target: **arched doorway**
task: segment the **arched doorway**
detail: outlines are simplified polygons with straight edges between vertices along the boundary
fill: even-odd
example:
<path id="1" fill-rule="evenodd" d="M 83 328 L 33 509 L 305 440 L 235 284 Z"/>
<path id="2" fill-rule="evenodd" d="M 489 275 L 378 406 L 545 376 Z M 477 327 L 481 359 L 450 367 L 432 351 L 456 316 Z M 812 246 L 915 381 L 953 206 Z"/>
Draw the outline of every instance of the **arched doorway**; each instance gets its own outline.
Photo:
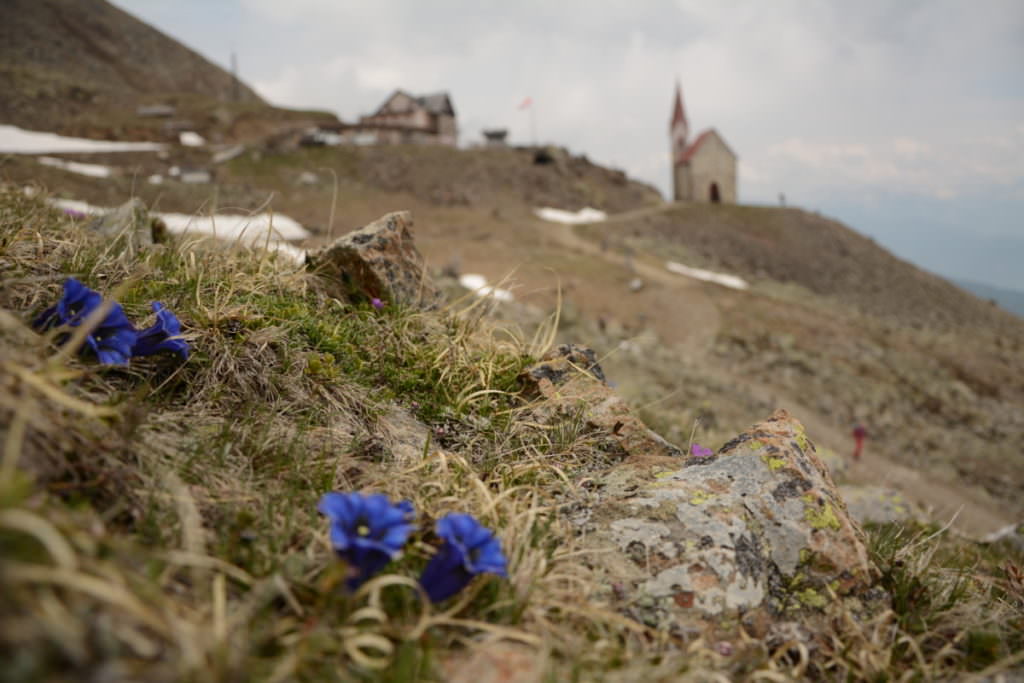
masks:
<path id="1" fill-rule="evenodd" d="M 710 186 L 709 195 L 710 202 L 715 203 L 720 203 L 721 199 L 718 185 L 716 182 L 712 182 Z"/>

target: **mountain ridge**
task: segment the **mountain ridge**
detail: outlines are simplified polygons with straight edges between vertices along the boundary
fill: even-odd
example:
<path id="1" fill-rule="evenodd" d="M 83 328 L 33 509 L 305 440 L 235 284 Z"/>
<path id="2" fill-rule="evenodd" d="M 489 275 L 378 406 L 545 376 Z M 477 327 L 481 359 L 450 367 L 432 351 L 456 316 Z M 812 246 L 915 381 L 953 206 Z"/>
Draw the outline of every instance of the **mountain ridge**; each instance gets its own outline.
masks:
<path id="1" fill-rule="evenodd" d="M 289 111 L 269 105 L 251 88 L 189 47 L 104 0 L 5 0 L 0 6 L 0 106 L 0 121 L 33 130 L 46 130 L 74 136 L 111 139 L 167 139 L 166 119 L 141 119 L 135 112 L 141 106 L 160 104 L 173 107 L 174 131 L 185 126 L 211 137 L 233 138 L 231 127 L 242 118 L 337 120 L 332 114 Z"/>

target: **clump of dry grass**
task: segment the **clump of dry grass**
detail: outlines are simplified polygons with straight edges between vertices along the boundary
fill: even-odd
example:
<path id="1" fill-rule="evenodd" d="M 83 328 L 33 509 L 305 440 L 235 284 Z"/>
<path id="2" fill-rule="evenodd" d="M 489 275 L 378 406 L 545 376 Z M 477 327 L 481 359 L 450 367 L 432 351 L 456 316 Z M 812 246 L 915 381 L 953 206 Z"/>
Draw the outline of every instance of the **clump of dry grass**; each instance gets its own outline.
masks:
<path id="1" fill-rule="evenodd" d="M 958 585 L 937 554 L 916 546 L 888 557 L 884 543 L 876 551 L 889 571 L 894 609 L 866 618 L 844 603 L 819 624 L 815 664 L 789 642 L 761 643 L 727 627 L 686 643 L 675 640 L 617 613 L 589 571 L 601 558 L 585 550 L 560 510 L 576 501 L 591 472 L 611 464 L 605 443 L 578 414 L 540 425 L 517 393 L 516 377 L 551 340 L 554 325 L 531 342 L 489 328 L 474 304 L 458 304 L 439 314 L 354 307 L 327 297 L 315 278 L 262 252 L 186 239 L 129 255 L 80 231 L 70 219 L 6 187 L 0 193 L 0 416 L 3 457 L 0 473 L 0 587 L 0 651 L 8 663 L 0 678 L 41 680 L 71 669 L 80 677 L 162 680 L 436 680 L 444 662 L 498 640 L 524 647 L 557 680 L 717 678 L 876 675 L 890 668 L 938 676 L 998 664 L 1014 641 L 1001 630 L 995 645 L 977 634 L 982 610 L 1005 623 L 1021 623 L 1021 596 L 999 578 L 976 571 Z M 161 358 L 111 369 L 63 352 L 25 324 L 54 299 L 68 275 L 120 300 L 131 319 L 144 320 L 151 300 L 161 300 L 182 319 L 194 353 L 185 365 Z M 371 490 L 414 503 L 420 531 L 402 557 L 351 595 L 342 590 L 344 570 L 332 553 L 315 503 L 328 490 Z M 469 512 L 498 533 L 509 560 L 509 580 L 479 579 L 462 594 L 438 607 L 427 604 L 415 579 L 434 549 L 433 521 L 452 511 Z M 416 460 L 396 458 L 378 437 L 395 411 L 416 417 L 430 436 Z M 930 602 L 899 603 L 898 595 L 917 596 L 914 580 L 927 587 Z"/>

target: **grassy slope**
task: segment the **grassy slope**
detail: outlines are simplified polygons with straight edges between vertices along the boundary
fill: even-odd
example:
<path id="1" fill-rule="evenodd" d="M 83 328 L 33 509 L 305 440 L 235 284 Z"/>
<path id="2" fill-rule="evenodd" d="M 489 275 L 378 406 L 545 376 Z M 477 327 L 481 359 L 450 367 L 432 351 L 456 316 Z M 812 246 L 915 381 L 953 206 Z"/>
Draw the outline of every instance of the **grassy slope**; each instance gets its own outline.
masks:
<path id="1" fill-rule="evenodd" d="M 461 315 L 353 308 L 324 297 L 315 279 L 262 256 L 198 244 L 172 244 L 136 255 L 89 239 L 64 217 L 6 188 L 0 195 L 0 360 L 0 434 L 5 445 L 0 480 L 0 541 L 4 603 L 0 610 L 0 644 L 8 680 L 57 679 L 65 672 L 158 680 L 432 680 L 486 637 L 502 638 L 543 661 L 556 679 L 636 680 L 715 670 L 736 677 L 755 670 L 865 675 L 912 669 L 928 674 L 984 669 L 1019 649 L 1024 589 L 1007 563 L 1022 559 L 942 537 L 906 544 L 882 529 L 873 545 L 895 608 L 864 623 L 839 612 L 814 627 L 827 629 L 834 644 L 815 665 L 748 641 L 727 657 L 704 645 L 671 643 L 579 596 L 592 593 L 584 558 L 574 555 L 574 533 L 557 512 L 594 468 L 608 466 L 599 438 L 570 416 L 555 430 L 521 420 L 524 405 L 515 392 L 515 375 L 541 347 L 488 331 L 474 308 Z M 410 582 L 431 550 L 429 533 L 384 575 L 353 596 L 344 595 L 315 505 L 321 492 L 364 488 L 415 501 L 423 530 L 445 511 L 467 510 L 497 529 L 511 560 L 509 581 L 479 581 L 465 597 L 439 609 L 423 608 Z M 145 321 L 148 301 L 159 298 L 182 318 L 195 353 L 183 367 L 159 358 L 123 369 L 101 369 L 88 360 L 65 356 L 22 324 L 54 299 L 67 274 L 118 298 L 134 320 Z M 423 444 L 427 459 L 399 460 L 388 442 L 397 415 L 413 415 L 430 427 L 435 441 Z"/>
<path id="2" fill-rule="evenodd" d="M 828 448 L 846 452 L 852 422 L 865 421 L 871 431 L 869 476 L 883 481 L 890 463 L 919 472 L 946 487 L 963 487 L 964 496 L 1010 521 L 1024 514 L 1024 463 L 1019 456 L 1024 398 L 1020 321 L 901 261 L 839 224 L 795 209 L 689 206 L 659 209 L 655 192 L 577 158 L 560 165 L 536 166 L 526 150 L 465 150 L 408 147 L 385 149 L 300 149 L 292 152 L 254 149 L 218 170 L 216 186 L 150 185 L 140 180 L 172 163 L 185 164 L 198 152 L 178 149 L 166 162 L 144 154 L 130 158 L 121 177 L 98 181 L 42 167 L 30 159 L 6 158 L 2 175 L 19 183 L 36 182 L 107 206 L 134 194 L 163 211 L 255 210 L 267 203 L 321 233 L 314 243 L 355 228 L 392 209 L 411 209 L 416 219 L 417 244 L 435 267 L 449 265 L 497 280 L 509 274 L 518 299 L 549 311 L 563 294 L 562 340 L 587 342 L 599 351 L 624 394 L 671 440 L 686 441 L 696 418 L 701 418 L 699 438 L 718 444 L 781 404 L 793 408 Z M 624 213 L 606 224 L 579 229 L 580 240 L 566 240 L 575 233 L 532 217 L 529 207 L 544 203 L 572 208 L 589 204 Z M 756 282 L 754 294 L 742 294 L 664 274 L 664 258 L 737 272 Z M 938 504 L 937 514 L 948 519 L 960 503 L 924 494 L 922 502 Z M 635 294 L 627 287 L 637 268 L 644 269 L 645 289 Z M 993 525 L 984 518 L 966 528 L 985 533 Z M 298 182 L 310 170 L 318 177 L 311 186 Z M 600 317 L 607 323 L 604 332 L 594 322 Z"/>

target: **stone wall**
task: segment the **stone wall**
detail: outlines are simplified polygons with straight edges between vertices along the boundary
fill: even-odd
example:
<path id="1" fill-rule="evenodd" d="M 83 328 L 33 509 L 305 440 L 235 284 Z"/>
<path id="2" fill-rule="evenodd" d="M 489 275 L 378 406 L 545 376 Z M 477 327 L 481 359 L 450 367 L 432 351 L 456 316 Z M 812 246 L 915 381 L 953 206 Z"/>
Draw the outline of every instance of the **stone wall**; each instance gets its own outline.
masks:
<path id="1" fill-rule="evenodd" d="M 676 200 L 706 202 L 711 202 L 711 187 L 713 183 L 717 185 L 719 193 L 719 200 L 723 203 L 737 203 L 737 179 L 736 158 L 721 137 L 716 131 L 711 131 L 687 161 L 674 167 L 674 196 Z"/>
<path id="2" fill-rule="evenodd" d="M 724 203 L 737 203 L 736 159 L 717 132 L 712 132 L 689 159 L 689 196 L 693 201 L 710 202 L 710 189 L 713 183 L 718 185 L 720 201 Z"/>
<path id="3" fill-rule="evenodd" d="M 454 146 L 457 144 L 457 129 L 455 117 L 443 114 L 437 115 L 436 130 L 437 128 L 437 142 L 440 144 Z"/>

